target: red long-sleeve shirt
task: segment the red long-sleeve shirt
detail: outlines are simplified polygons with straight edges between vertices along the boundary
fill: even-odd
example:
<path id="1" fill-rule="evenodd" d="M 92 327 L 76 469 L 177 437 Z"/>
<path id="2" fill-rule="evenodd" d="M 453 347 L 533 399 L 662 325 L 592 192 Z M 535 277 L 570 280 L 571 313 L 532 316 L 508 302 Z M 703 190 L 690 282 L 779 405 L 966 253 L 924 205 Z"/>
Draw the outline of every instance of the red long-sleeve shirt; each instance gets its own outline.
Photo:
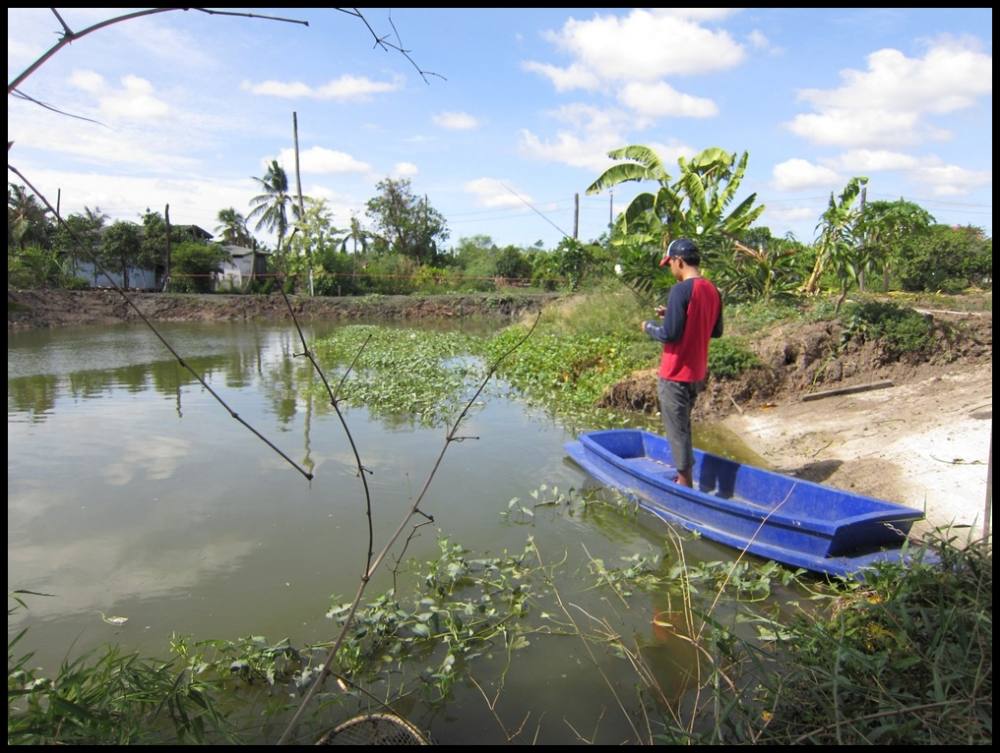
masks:
<path id="1" fill-rule="evenodd" d="M 649 336 L 664 343 L 659 375 L 663 379 L 682 382 L 695 382 L 703 380 L 707 373 L 708 342 L 711 337 L 721 337 L 723 329 L 721 296 L 713 284 L 706 279 L 699 277 L 679 282 L 671 288 L 662 325 L 647 321 L 644 328 Z"/>

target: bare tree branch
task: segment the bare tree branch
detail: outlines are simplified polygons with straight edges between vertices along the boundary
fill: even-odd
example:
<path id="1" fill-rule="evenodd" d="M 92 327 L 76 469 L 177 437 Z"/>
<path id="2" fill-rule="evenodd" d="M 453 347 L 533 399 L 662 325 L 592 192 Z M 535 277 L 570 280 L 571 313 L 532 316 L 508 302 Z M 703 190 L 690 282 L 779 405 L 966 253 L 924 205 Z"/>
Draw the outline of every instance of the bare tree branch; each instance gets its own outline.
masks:
<path id="1" fill-rule="evenodd" d="M 374 30 L 365 17 L 357 8 L 348 9 L 342 8 L 334 8 L 334 10 L 359 18 L 365 24 L 375 41 L 374 46 L 380 47 L 387 52 L 391 49 L 395 50 L 404 56 L 429 86 L 428 76 L 435 76 L 443 80 L 448 80 L 443 75 L 422 69 L 409 54 L 409 50 L 404 49 L 390 14 L 389 21 L 396 36 L 399 45 L 386 41 L 389 35 L 380 37 Z"/>
<path id="2" fill-rule="evenodd" d="M 211 15 L 230 15 L 301 24 L 307 26 L 308 22 L 292 19 L 233 12 L 217 11 L 201 8 L 155 8 L 127 14 L 102 21 L 78 32 L 72 31 L 55 10 L 53 11 L 63 27 L 64 32 L 58 42 L 35 61 L 8 85 L 8 94 L 12 93 L 18 86 L 61 49 L 72 42 L 98 30 L 114 24 L 150 15 L 181 10 L 195 10 Z"/>

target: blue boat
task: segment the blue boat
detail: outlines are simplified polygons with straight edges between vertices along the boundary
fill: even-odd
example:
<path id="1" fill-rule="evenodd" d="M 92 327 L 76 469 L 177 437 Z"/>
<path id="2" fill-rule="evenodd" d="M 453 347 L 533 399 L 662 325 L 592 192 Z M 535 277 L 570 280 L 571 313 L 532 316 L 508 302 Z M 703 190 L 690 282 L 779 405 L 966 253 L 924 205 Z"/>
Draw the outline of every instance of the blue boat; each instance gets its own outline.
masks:
<path id="1" fill-rule="evenodd" d="M 570 457 L 599 482 L 628 494 L 643 508 L 662 519 L 698 532 L 707 538 L 778 562 L 836 576 L 856 576 L 879 561 L 901 561 L 902 545 L 913 522 L 923 517 L 921 511 L 736 462 L 707 452 L 694 449 L 693 489 L 677 484 L 669 441 L 659 435 L 639 430 L 610 430 L 585 433 L 565 445 Z"/>

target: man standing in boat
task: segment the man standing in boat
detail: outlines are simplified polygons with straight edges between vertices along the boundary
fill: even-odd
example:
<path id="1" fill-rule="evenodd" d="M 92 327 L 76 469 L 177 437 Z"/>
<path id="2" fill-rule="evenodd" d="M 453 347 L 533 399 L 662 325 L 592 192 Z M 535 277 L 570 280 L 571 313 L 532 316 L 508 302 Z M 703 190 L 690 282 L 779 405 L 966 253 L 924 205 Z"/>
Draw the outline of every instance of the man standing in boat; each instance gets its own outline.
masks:
<path id="1" fill-rule="evenodd" d="M 709 338 L 721 337 L 723 329 L 721 297 L 716 287 L 701 275 L 699 249 L 691 239 L 679 238 L 669 244 L 660 262 L 661 267 L 668 265 L 677 283 L 670 290 L 666 307 L 658 306 L 655 313 L 662 318 L 662 325 L 647 320 L 642 323 L 643 332 L 664 344 L 659 372 L 658 391 L 662 419 L 678 473 L 677 483 L 692 488 L 693 452 L 691 414 L 696 397 L 705 387 Z"/>

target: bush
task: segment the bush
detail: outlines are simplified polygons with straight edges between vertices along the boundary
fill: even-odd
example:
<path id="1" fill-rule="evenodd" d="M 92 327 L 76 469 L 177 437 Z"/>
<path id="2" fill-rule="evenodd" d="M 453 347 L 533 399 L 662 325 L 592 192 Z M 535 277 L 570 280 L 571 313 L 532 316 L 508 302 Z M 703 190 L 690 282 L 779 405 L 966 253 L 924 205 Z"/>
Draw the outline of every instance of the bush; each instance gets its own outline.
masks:
<path id="1" fill-rule="evenodd" d="M 972 226 L 954 228 L 946 225 L 935 225 L 928 233 L 911 239 L 903 247 L 898 272 L 902 288 L 907 291 L 929 291 L 958 292 L 972 286 L 992 288 L 992 240 L 986 236 L 981 229 Z"/>
<path id="2" fill-rule="evenodd" d="M 708 358 L 708 371 L 715 378 L 733 378 L 747 370 L 761 365 L 760 361 L 754 353 L 747 348 L 742 338 L 730 337 L 725 337 L 717 339 L 710 340 Z"/>
<path id="3" fill-rule="evenodd" d="M 928 319 L 912 309 L 900 307 L 893 303 L 869 302 L 855 305 L 845 311 L 844 326 L 841 344 L 853 340 L 859 342 L 881 341 L 891 356 L 898 356 L 905 353 L 916 353 L 929 351 L 933 343 L 932 335 L 933 329 Z"/>
<path id="4" fill-rule="evenodd" d="M 207 293 L 212 291 L 214 283 L 214 274 L 221 271 L 220 265 L 227 257 L 227 253 L 218 245 L 193 242 L 185 242 L 173 249 L 171 255 L 171 271 L 170 290 L 177 292 Z"/>

